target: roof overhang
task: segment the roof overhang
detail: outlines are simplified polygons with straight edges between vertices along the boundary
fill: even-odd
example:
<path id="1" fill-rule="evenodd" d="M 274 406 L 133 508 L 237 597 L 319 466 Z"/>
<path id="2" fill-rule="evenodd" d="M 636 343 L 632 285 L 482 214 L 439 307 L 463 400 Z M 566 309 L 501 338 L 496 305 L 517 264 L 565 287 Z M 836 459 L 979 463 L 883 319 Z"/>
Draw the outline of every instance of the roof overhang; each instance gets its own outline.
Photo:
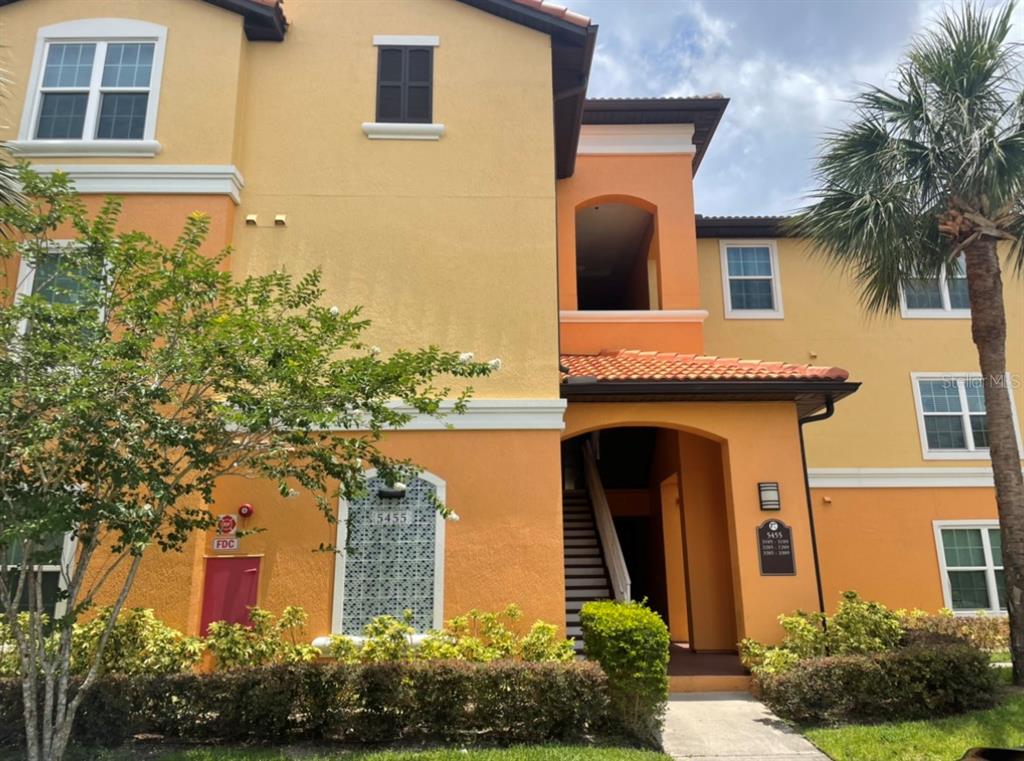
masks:
<path id="1" fill-rule="evenodd" d="M 800 418 L 825 407 L 829 399 L 835 402 L 855 392 L 861 383 L 846 381 L 750 380 L 664 381 L 603 381 L 581 377 L 571 377 L 561 384 L 561 397 L 572 402 L 769 402 L 787 401 L 795 403 Z"/>
<path id="2" fill-rule="evenodd" d="M 793 237 L 786 229 L 785 223 L 790 217 L 782 216 L 707 216 L 696 214 L 696 229 L 698 238 L 774 238 Z"/>
<path id="3" fill-rule="evenodd" d="M 560 179 L 571 177 L 575 169 L 576 153 L 586 98 L 586 93 L 598 29 L 597 25 L 576 23 L 514 0 L 459 0 L 468 5 L 550 35 L 552 43 L 552 73 L 554 108 L 554 129 L 556 160 L 556 176 Z"/>
<path id="4" fill-rule="evenodd" d="M 581 123 L 589 125 L 643 125 L 666 124 L 690 124 L 694 126 L 693 142 L 695 150 L 692 170 L 696 172 L 729 102 L 728 98 L 717 96 L 678 98 L 617 98 L 587 99 Z"/>
<path id="5" fill-rule="evenodd" d="M 207 3 L 242 16 L 245 34 L 250 41 L 280 41 L 284 39 L 287 26 L 287 22 L 280 2 L 262 2 L 258 0 L 202 0 Z M 18 0 L 0 0 L 0 7 L 11 4 Z"/>

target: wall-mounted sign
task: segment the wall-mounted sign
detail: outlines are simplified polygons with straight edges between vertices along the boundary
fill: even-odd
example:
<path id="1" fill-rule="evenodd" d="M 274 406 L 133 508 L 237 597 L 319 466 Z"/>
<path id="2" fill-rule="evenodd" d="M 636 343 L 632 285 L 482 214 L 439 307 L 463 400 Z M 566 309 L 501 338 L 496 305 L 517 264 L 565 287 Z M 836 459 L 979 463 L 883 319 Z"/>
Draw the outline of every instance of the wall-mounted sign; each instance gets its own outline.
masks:
<path id="1" fill-rule="evenodd" d="M 230 514 L 223 514 L 218 517 L 217 524 L 217 533 L 221 536 L 233 536 L 236 532 L 238 524 L 237 516 Z"/>
<path id="2" fill-rule="evenodd" d="M 795 575 L 795 562 L 791 528 L 778 519 L 764 521 L 756 530 L 761 575 L 765 576 L 788 575 Z"/>
<path id="3" fill-rule="evenodd" d="M 217 552 L 236 551 L 240 548 L 240 538 L 233 536 L 227 537 L 219 536 L 212 539 L 212 549 Z"/>

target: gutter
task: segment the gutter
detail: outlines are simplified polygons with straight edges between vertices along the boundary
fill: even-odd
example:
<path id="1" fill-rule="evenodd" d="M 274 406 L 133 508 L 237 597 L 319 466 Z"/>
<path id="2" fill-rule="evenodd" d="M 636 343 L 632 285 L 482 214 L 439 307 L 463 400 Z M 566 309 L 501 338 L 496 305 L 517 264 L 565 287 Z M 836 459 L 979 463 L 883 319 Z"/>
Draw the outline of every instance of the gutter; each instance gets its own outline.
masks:
<path id="1" fill-rule="evenodd" d="M 811 541 L 819 609 L 823 616 L 826 612 L 814 515 L 811 488 L 809 478 L 804 435 L 804 426 L 809 423 L 823 421 L 832 417 L 835 410 L 833 397 L 830 395 L 825 397 L 825 408 L 823 412 L 805 416 L 798 419 L 799 438 L 801 455 Z"/>

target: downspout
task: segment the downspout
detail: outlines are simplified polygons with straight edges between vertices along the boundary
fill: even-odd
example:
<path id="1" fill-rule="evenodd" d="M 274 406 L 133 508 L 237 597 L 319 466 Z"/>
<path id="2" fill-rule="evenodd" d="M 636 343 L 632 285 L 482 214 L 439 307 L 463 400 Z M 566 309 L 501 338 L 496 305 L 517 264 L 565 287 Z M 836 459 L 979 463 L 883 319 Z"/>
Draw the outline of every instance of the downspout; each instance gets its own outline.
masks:
<path id="1" fill-rule="evenodd" d="M 806 416 L 798 419 L 799 427 L 799 436 L 804 480 L 813 558 L 819 607 L 822 616 L 826 614 L 826 609 L 822 581 L 810 482 L 809 478 L 804 435 L 804 425 L 808 423 L 823 421 L 832 417 L 834 413 L 834 398 L 828 395 L 825 399 L 825 408 L 823 412 Z"/>

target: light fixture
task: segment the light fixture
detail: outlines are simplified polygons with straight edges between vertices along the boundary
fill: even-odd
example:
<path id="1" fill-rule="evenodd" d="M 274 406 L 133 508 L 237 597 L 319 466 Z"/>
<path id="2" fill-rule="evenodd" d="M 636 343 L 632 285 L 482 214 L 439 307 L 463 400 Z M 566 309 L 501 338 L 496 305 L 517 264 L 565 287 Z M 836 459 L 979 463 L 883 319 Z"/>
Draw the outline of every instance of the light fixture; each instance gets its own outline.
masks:
<path id="1" fill-rule="evenodd" d="M 779 484 L 776 482 L 758 482 L 758 488 L 760 507 L 761 511 L 773 511 L 780 510 L 781 506 Z"/>
<path id="2" fill-rule="evenodd" d="M 258 222 L 258 214 L 248 214 L 245 218 L 245 224 L 248 226 L 256 226 Z"/>
<path id="3" fill-rule="evenodd" d="M 275 226 L 286 226 L 287 222 L 287 214 L 276 214 L 274 220 Z"/>
<path id="4" fill-rule="evenodd" d="M 404 497 L 407 489 L 406 485 L 397 481 L 396 483 L 390 486 L 384 486 L 378 489 L 378 496 L 382 498 L 393 499 L 399 499 Z"/>

